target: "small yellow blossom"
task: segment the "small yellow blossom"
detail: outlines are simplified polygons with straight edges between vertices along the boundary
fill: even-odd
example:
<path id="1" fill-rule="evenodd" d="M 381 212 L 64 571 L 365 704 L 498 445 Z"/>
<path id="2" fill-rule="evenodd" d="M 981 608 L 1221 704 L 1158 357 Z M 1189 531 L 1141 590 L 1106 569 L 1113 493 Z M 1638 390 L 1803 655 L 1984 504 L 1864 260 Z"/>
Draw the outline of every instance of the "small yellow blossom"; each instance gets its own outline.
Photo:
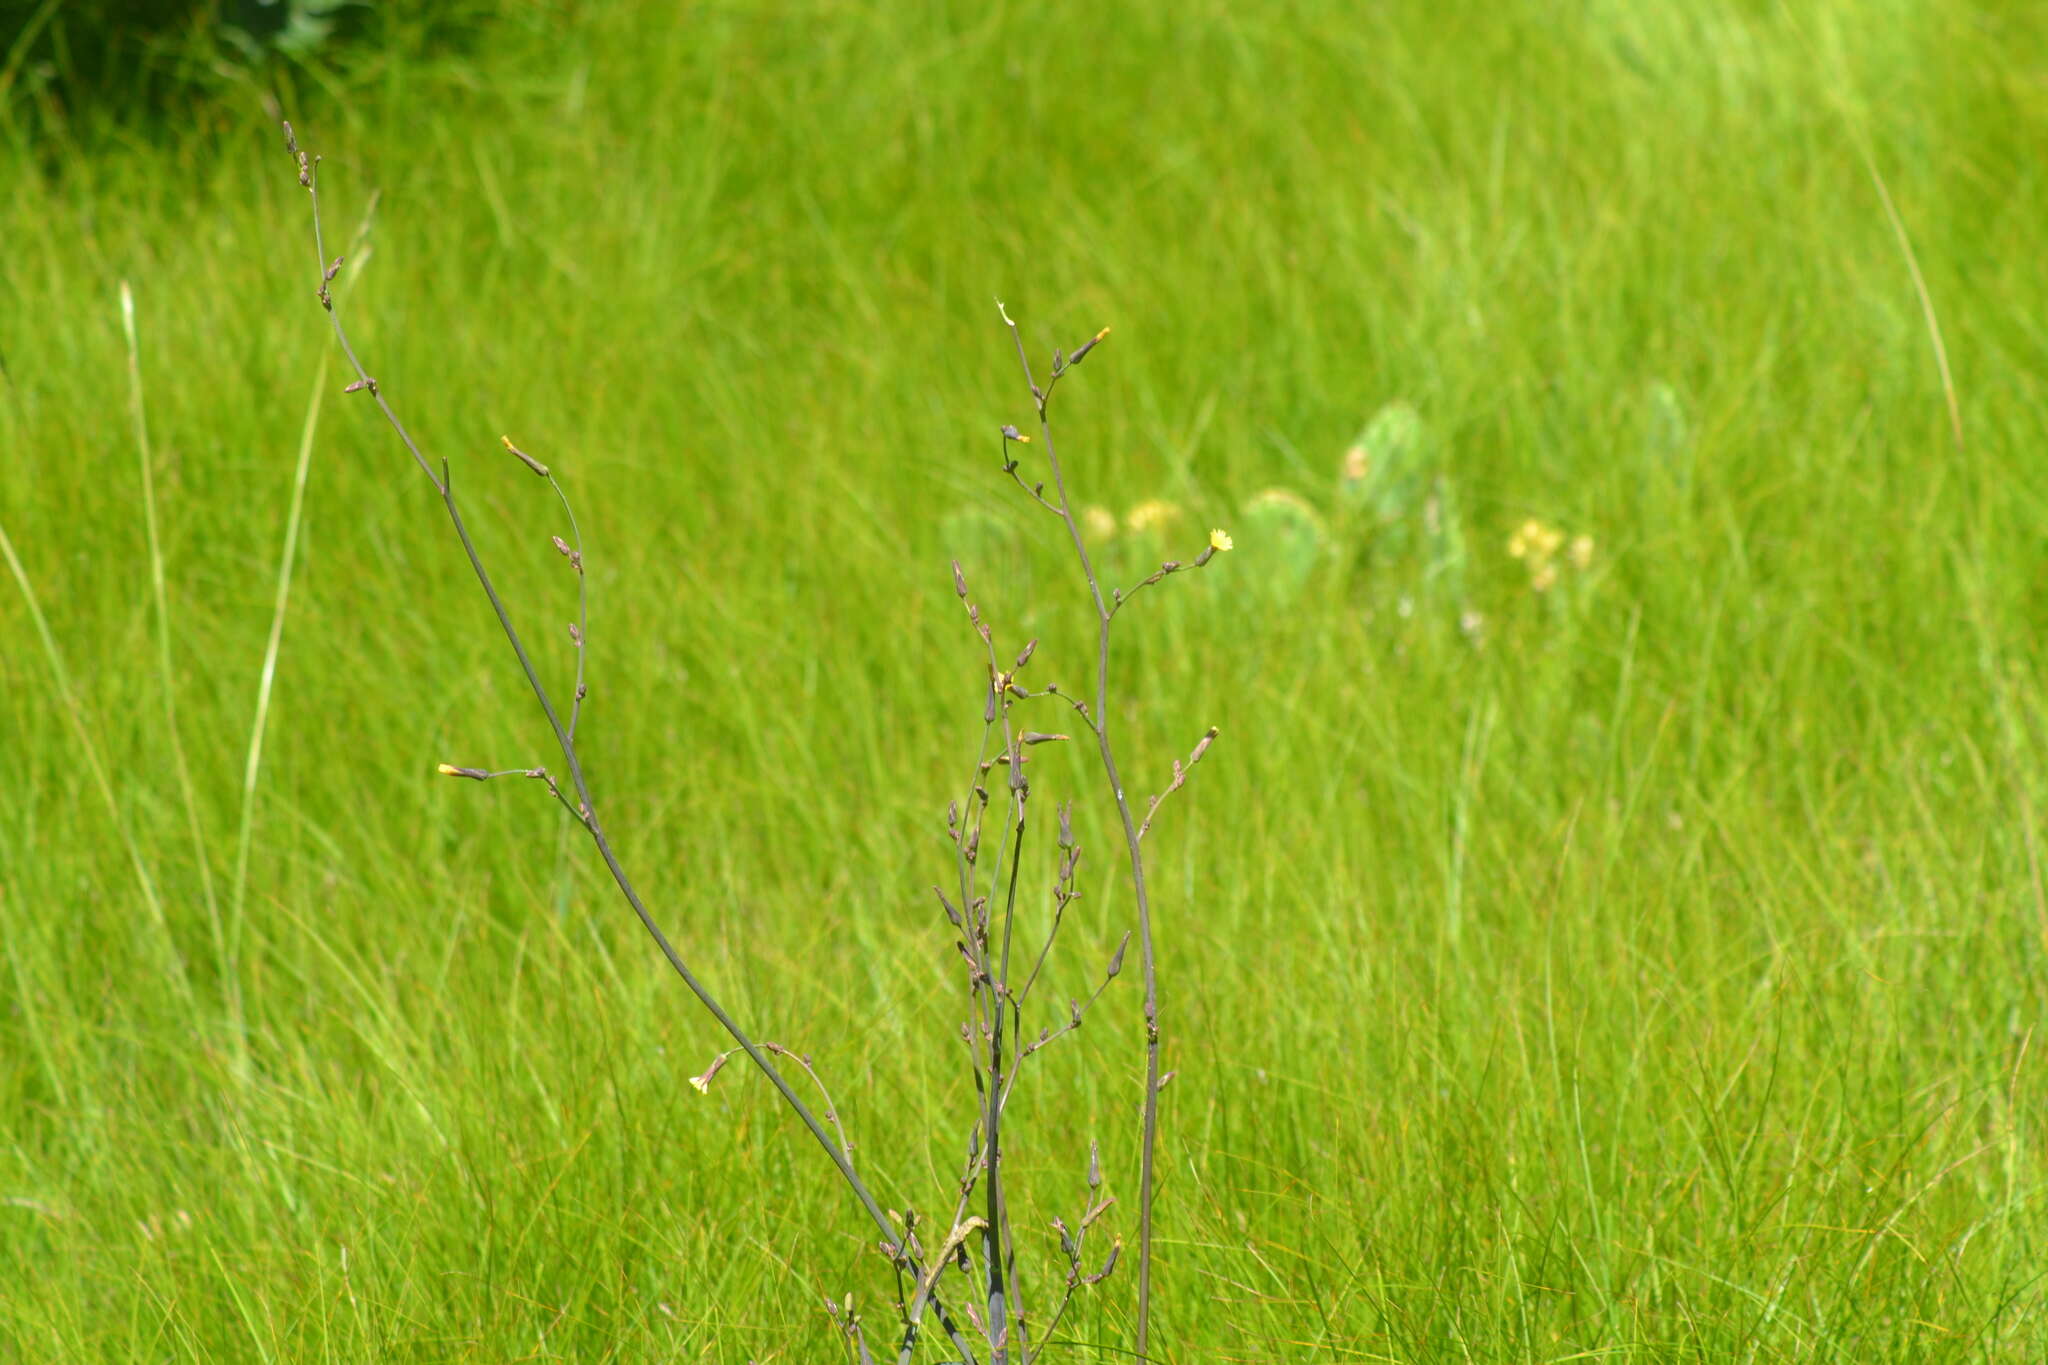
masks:
<path id="1" fill-rule="evenodd" d="M 1527 519 L 1517 528 L 1506 547 L 1510 556 L 1517 559 L 1531 558 L 1539 562 L 1555 550 L 1555 533 L 1537 519 Z"/>
<path id="2" fill-rule="evenodd" d="M 1350 482 L 1360 482 L 1366 478 L 1370 466 L 1369 453 L 1364 445 L 1353 445 L 1346 451 L 1343 462 L 1343 478 Z"/>
<path id="3" fill-rule="evenodd" d="M 1572 540 L 1569 547 L 1568 555 L 1573 567 L 1583 572 L 1590 567 L 1594 556 L 1595 544 L 1591 536 L 1582 534 Z"/>
<path id="4" fill-rule="evenodd" d="M 1543 593 L 1555 585 L 1558 575 L 1557 566 L 1551 562 L 1544 562 L 1532 572 L 1530 586 L 1536 593 Z"/>
<path id="5" fill-rule="evenodd" d="M 688 1084 L 699 1093 L 708 1095 L 711 1083 L 725 1065 L 729 1054 L 721 1053 L 715 1057 L 703 1073 L 689 1078 Z"/>
<path id="6" fill-rule="evenodd" d="M 437 766 L 437 773 L 441 775 L 452 776 L 461 775 L 461 770 L 455 766 L 444 762 Z"/>
<path id="7" fill-rule="evenodd" d="M 1506 549 L 1511 558 L 1528 561 L 1533 574 L 1552 561 L 1566 542 L 1565 532 L 1536 519 L 1527 519 L 1517 528 L 1509 540 Z M 1590 557 L 1592 547 L 1590 538 L 1581 537 L 1573 542 L 1569 553 L 1576 558 L 1581 540 L 1585 546 L 1584 553 Z"/>
<path id="8" fill-rule="evenodd" d="M 1209 544 L 1212 550 L 1219 552 L 1228 552 L 1234 548 L 1234 541 L 1228 532 L 1219 528 L 1211 530 L 1209 537 Z"/>
<path id="9" fill-rule="evenodd" d="M 1116 517 L 1109 510 L 1098 505 L 1091 505 L 1084 509 L 1082 516 L 1083 527 L 1088 537 L 1098 541 L 1107 540 L 1114 536 L 1117 529 Z"/>

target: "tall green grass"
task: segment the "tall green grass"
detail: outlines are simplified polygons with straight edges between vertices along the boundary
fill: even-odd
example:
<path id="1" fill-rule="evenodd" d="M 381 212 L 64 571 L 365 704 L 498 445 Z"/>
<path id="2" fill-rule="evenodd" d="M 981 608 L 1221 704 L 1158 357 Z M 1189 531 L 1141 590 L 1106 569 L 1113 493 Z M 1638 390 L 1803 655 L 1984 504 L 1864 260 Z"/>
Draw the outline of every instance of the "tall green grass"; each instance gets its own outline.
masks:
<path id="1" fill-rule="evenodd" d="M 2038 268 L 2048 24 L 2023 6 L 1482 6 L 930 5 L 527 10 L 462 51 L 304 81 L 291 106 L 341 235 L 381 191 L 350 324 L 385 389 L 454 474 L 530 632 L 569 618 L 546 505 L 496 437 L 541 453 L 577 492 L 594 594 L 587 751 L 620 844 L 677 939 L 760 1033 L 813 1054 L 890 1199 L 933 1207 L 949 1181 L 970 1081 L 946 1050 L 948 949 L 928 894 L 984 685 L 945 570 L 959 552 L 998 622 L 1045 639 L 1033 668 L 1080 679 L 1090 658 L 1086 605 L 1055 534 L 998 475 L 995 424 L 1022 419 L 997 293 L 1041 351 L 1116 326 L 1060 398 L 1070 477 L 1108 511 L 1175 502 L 1190 551 L 1210 525 L 1238 528 L 1234 554 L 1125 614 L 1129 765 L 1156 776 L 1211 722 L 1224 737 L 1154 835 L 1169 1005 L 1158 1339 L 1173 1360 L 2029 1360 L 2048 1338 L 2044 1222 L 2048 557 L 2048 285 Z M 226 949 L 250 744 L 309 398 L 326 346 L 300 189 L 255 100 L 144 129 L 79 117 L 0 151 L 0 527 L 20 568 L 0 584 L 0 1356 L 24 1360 L 832 1359 L 820 1296 L 856 1289 L 877 1321 L 888 1280 L 851 1206 L 765 1090 L 684 1085 L 717 1045 L 537 793 L 434 781 L 436 762 L 534 762 L 546 743 L 423 483 L 359 399 L 328 395 L 316 434 L 257 778 L 239 932 Z M 1115 1193 L 1133 1193 L 1138 1001 L 1114 990 L 1075 1046 L 1052 1049 L 1012 1131 L 1025 1229 L 1073 1201 L 1072 1153 L 1100 1137 Z M 1469 542 L 1462 598 L 1429 592 L 1414 558 L 1376 554 L 1336 499 L 1345 446 L 1394 401 L 1427 424 Z M 1271 487 L 1304 498 L 1333 541 L 1295 590 L 1242 508 Z M 1085 942 L 1108 949 L 1129 919 L 1102 801 L 1085 801 Z M 1540 595 L 1505 545 L 1531 517 L 1595 538 L 1593 568 Z M 1074 1359 L 1111 1359 L 1128 1336 L 1127 1283 L 1068 1320 Z M 120 282 L 130 282 L 149 444 L 138 450 Z M 1909 245 L 1951 365 L 1958 444 Z"/>

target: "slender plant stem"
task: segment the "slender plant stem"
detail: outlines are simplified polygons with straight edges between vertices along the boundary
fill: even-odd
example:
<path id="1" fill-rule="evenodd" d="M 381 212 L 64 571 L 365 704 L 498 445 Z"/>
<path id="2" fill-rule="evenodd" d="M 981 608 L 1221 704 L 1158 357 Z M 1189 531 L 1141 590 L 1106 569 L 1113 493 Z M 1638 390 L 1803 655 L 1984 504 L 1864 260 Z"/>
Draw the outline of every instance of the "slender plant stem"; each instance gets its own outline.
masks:
<path id="1" fill-rule="evenodd" d="M 574 695 L 567 732 L 573 740 L 577 732 L 587 691 L 586 674 L 589 629 L 588 610 L 588 579 L 583 567 L 580 529 L 567 493 L 551 474 L 547 480 L 562 507 L 568 524 L 578 587 L 578 627 L 575 639 L 576 672 Z M 558 916 L 567 916 L 574 879 L 569 855 L 572 824 L 576 823 L 575 813 L 565 805 L 565 813 L 558 826 L 556 849 L 556 911 Z"/>
<path id="2" fill-rule="evenodd" d="M 1025 808 L 1027 793 L 1021 769 L 1021 748 L 1010 742 L 1011 790 L 1010 807 L 1015 813 L 1014 838 L 1006 893 L 1004 939 L 998 978 L 987 986 L 993 1020 L 989 1049 L 989 1075 L 985 1122 L 987 1174 L 986 1185 L 989 1293 L 988 1319 L 991 1341 L 991 1365 L 1005 1365 L 1009 1357 L 1010 1305 L 1005 1272 L 1009 1256 L 1007 1211 L 1002 1184 L 1000 1123 L 1006 1090 L 1003 1047 L 1011 932 L 1026 824 Z"/>
<path id="3" fill-rule="evenodd" d="M 467 528 L 457 503 L 447 460 L 441 461 L 438 474 L 397 416 L 352 347 L 334 304 L 329 286 L 342 262 L 327 263 L 315 178 L 316 162 L 300 151 L 289 124 L 285 125 L 286 142 L 311 198 L 315 248 L 322 272 L 320 299 L 342 351 L 358 378 L 353 390 L 366 390 L 435 488 L 478 581 L 548 723 L 567 766 L 578 802 L 578 815 L 618 889 L 677 976 L 766 1077 L 819 1144 L 880 1232 L 891 1259 L 915 1272 L 963 1360 L 972 1360 L 971 1353 L 929 1288 L 940 1266 L 928 1272 L 913 1260 L 906 1238 L 897 1230 L 844 1151 L 771 1060 L 689 968 L 647 908 L 604 831 L 582 767 L 576 743 L 544 685 Z M 915 1346 L 915 1328 L 907 1334 L 906 1351 Z"/>

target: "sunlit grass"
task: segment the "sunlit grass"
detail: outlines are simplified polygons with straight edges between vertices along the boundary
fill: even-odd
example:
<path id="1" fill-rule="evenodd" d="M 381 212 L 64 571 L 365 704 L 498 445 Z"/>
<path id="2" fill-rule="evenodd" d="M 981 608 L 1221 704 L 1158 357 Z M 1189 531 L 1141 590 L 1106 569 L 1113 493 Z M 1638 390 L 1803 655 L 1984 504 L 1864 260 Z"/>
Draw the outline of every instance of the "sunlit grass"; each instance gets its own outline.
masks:
<path id="1" fill-rule="evenodd" d="M 297 102 L 338 237 L 381 195 L 346 307 L 373 373 L 456 480 L 526 630 L 572 668 L 552 503 L 496 442 L 508 432 L 576 493 L 593 587 L 588 752 L 620 849 L 685 952 L 759 1031 L 818 1059 L 888 1200 L 938 1207 L 965 1137 L 945 926 L 927 891 L 947 866 L 941 814 L 971 760 L 984 680 L 945 567 L 958 554 L 1004 638 L 1044 637 L 1033 670 L 1080 682 L 1092 657 L 1085 598 L 1054 531 L 998 472 L 998 424 L 1025 419 L 996 295 L 1040 351 L 1116 329 L 1062 391 L 1063 455 L 1112 565 L 1130 579 L 1227 527 L 1235 550 L 1120 617 L 1130 756 L 1151 789 L 1210 723 L 1223 734 L 1153 836 L 1169 991 L 1159 1338 L 1175 1360 L 2024 1360 L 2043 1334 L 2044 725 L 2048 409 L 2039 254 L 2048 49 L 2038 18 L 1905 3 L 1784 9 L 1614 5 L 1567 23 L 1541 7 L 818 7 L 807 16 L 596 5 Z M 548 742 L 424 481 L 358 396 L 325 395 L 256 787 L 240 948 L 226 980 L 208 901 L 233 884 L 250 735 L 323 325 L 302 192 L 254 101 L 141 134 L 76 124 L 78 146 L 0 165 L 0 520 L 27 584 L 0 579 L 0 1284 L 0 1355 L 28 1360 L 833 1359 L 820 1296 L 854 1290 L 880 1322 L 890 1282 L 853 1206 L 762 1085 L 735 1074 L 704 1098 L 686 1084 L 719 1046 L 538 792 L 435 780 L 435 764 L 536 762 Z M 1086 1141 L 1104 1141 L 1113 1193 L 1135 1195 L 1136 996 L 1114 990 L 1075 1045 L 1050 1050 L 1013 1138 L 1034 1230 L 1078 1200 Z M 1079 755 L 1065 771 L 1090 857 L 1071 991 L 1129 921 L 1096 780 Z M 208 866 L 199 868 L 171 735 L 120 300 L 132 285 L 178 728 Z M 1405 403 L 1426 454 L 1397 534 L 1347 451 Z M 1114 1281 L 1068 1321 L 1076 1359 L 1118 1358 L 1130 1285 Z M 1918 293 L 1870 168 L 1898 208 L 1951 362 L 1960 445 Z"/>

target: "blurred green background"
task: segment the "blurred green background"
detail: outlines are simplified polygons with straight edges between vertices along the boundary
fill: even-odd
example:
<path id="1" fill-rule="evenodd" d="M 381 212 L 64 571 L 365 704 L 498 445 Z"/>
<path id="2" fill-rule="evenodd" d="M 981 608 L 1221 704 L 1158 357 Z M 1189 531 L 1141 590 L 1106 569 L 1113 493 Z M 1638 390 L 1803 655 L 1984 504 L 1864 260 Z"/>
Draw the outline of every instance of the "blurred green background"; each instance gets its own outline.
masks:
<path id="1" fill-rule="evenodd" d="M 10 1360 L 826 1360 L 843 1351 L 820 1304 L 851 1291 L 880 1325 L 894 1284 L 836 1178 L 758 1080 L 730 1070 L 706 1098 L 686 1085 L 720 1045 L 540 791 L 436 780 L 434 765 L 544 762 L 549 741 L 425 480 L 343 375 L 318 304 L 309 216 L 272 115 L 289 114 L 321 166 L 331 254 L 360 233 L 341 303 L 371 372 L 454 482 L 524 626 L 565 678 L 574 587 L 547 543 L 560 513 L 497 437 L 548 460 L 577 498 L 593 588 L 587 757 L 616 842 L 684 951 L 758 1033 L 813 1055 L 889 1204 L 947 1204 L 974 1090 L 957 1052 L 958 970 L 929 888 L 951 865 L 941 817 L 974 759 L 985 674 L 946 567 L 957 556 L 1006 649 L 1043 636 L 1033 672 L 1078 687 L 1092 666 L 1091 615 L 1059 529 L 1000 475 L 995 427 L 1029 414 L 996 296 L 1040 357 L 1114 326 L 1055 404 L 1071 481 L 1117 582 L 1230 528 L 1238 548 L 1118 617 L 1117 692 L 1129 784 L 1153 791 L 1208 724 L 1223 736 L 1151 838 L 1167 980 L 1159 1357 L 1175 1361 L 2032 1360 L 2048 1337 L 2044 1074 L 2048 351 L 2040 224 L 2048 219 L 2048 10 L 1950 0 L 1849 4 L 996 4 L 346 6 L 308 32 L 233 8 L 10 5 L 0 37 L 0 761 L 0 1355 Z M 1092 1138 L 1134 1234 L 1139 995 L 1127 978 L 1024 1085 L 1011 1138 L 1028 1295 L 1043 1305 Z M 1131 917 L 1101 780 L 1076 752 L 1041 759 L 1040 793 L 1078 798 L 1086 894 L 1057 949 L 1054 990 L 1081 994 Z M 1128 1359 L 1129 1263 L 1063 1322 L 1051 1359 Z M 302 442 L 308 471 L 273 682 L 261 682 Z M 147 445 L 138 440 L 121 285 L 130 286 Z"/>

